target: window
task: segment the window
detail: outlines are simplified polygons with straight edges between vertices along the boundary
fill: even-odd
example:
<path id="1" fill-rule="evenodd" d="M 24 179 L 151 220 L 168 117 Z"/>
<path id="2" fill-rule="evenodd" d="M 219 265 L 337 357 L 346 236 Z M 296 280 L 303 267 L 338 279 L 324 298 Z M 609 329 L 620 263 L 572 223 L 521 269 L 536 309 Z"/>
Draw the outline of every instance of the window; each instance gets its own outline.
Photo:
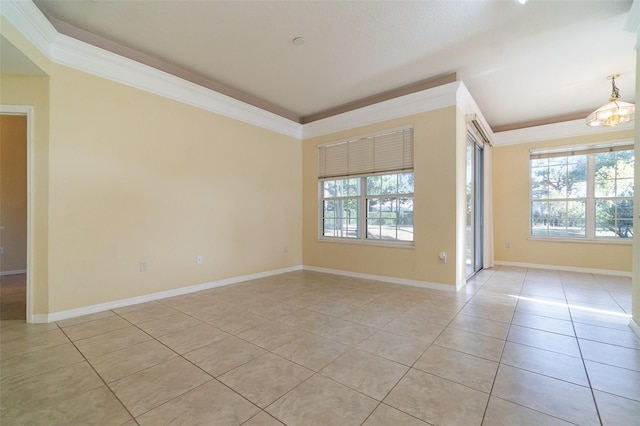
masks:
<path id="1" fill-rule="evenodd" d="M 634 154 L 632 144 L 614 144 L 612 145 L 532 152 L 530 160 L 531 194 L 531 236 L 594 239 L 617 239 L 632 238 L 633 232 Z"/>
<path id="2" fill-rule="evenodd" d="M 413 210 L 414 188 L 413 159 L 413 128 L 408 128 L 323 146 L 319 146 L 320 237 L 350 240 L 413 243 Z"/>

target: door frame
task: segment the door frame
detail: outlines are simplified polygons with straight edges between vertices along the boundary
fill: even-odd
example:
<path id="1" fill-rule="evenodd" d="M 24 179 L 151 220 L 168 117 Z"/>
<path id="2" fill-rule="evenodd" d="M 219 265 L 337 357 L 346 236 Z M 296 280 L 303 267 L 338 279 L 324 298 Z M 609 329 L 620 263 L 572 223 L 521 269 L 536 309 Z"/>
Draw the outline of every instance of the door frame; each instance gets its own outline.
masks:
<path id="1" fill-rule="evenodd" d="M 0 115 L 18 115 L 27 117 L 27 127 L 26 131 L 27 137 L 27 210 L 27 249 L 26 282 L 26 316 L 25 321 L 29 323 L 35 322 L 32 311 L 33 291 L 33 257 L 34 243 L 33 238 L 34 220 L 33 197 L 33 188 L 34 176 L 33 157 L 34 145 L 33 141 L 34 117 L 34 107 L 26 105 L 0 105 Z"/>

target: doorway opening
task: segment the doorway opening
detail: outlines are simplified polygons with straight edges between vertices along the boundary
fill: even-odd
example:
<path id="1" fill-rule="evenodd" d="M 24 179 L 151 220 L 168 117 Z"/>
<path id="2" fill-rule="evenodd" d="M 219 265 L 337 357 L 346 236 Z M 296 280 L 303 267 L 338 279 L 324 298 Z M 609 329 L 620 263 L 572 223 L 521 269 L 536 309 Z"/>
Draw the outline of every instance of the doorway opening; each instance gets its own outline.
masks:
<path id="1" fill-rule="evenodd" d="M 19 320 L 31 322 L 31 224 L 31 181 L 30 176 L 32 170 L 30 166 L 32 112 L 34 108 L 27 106 L 13 106 L 1 105 L 0 110 L 0 320 Z"/>

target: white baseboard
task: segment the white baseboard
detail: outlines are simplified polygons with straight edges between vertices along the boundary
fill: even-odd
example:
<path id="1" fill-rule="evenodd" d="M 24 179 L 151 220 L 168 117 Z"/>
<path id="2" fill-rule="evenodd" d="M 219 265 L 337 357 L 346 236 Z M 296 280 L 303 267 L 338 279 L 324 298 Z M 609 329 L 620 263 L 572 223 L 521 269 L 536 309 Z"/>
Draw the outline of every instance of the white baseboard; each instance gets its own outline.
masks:
<path id="1" fill-rule="evenodd" d="M 518 262 L 502 261 L 495 260 L 494 265 L 509 266 L 538 269 L 553 270 L 570 272 L 587 273 L 605 275 L 628 277 L 632 277 L 632 272 L 628 271 L 621 271 L 604 269 L 588 268 L 568 266 L 555 265 L 539 264 Z"/>
<path id="2" fill-rule="evenodd" d="M 635 333 L 638 337 L 639 339 L 640 337 L 640 324 L 637 322 L 632 318 L 631 317 L 629 325 L 630 327 Z"/>
<path id="3" fill-rule="evenodd" d="M 19 269 L 21 270 L 16 270 L 4 271 L 0 272 L 0 276 L 13 275 L 19 274 L 23 274 L 27 272 L 26 269 Z"/>
<path id="4" fill-rule="evenodd" d="M 163 291 L 141 296 L 124 299 L 78 308 L 46 314 L 32 314 L 28 322 L 33 323 L 45 323 L 57 321 L 104 311 L 137 304 L 172 297 L 242 282 L 271 276 L 301 270 L 303 266 L 297 266 L 236 277 L 169 290 Z"/>
<path id="5" fill-rule="evenodd" d="M 441 283 L 435 283 L 401 278 L 375 275 L 326 268 L 304 265 L 303 268 L 305 270 L 332 274 L 346 276 L 356 278 L 366 279 L 396 284 L 406 285 L 424 288 L 448 291 L 456 291 L 463 287 L 465 283 L 464 282 L 455 286 Z"/>

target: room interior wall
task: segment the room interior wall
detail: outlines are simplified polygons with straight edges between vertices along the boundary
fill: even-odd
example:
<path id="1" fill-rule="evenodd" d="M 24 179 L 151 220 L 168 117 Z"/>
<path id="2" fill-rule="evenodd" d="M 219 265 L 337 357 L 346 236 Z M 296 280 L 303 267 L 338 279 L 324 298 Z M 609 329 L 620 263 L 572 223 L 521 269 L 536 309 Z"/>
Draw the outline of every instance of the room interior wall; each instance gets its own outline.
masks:
<path id="1" fill-rule="evenodd" d="M 50 142 L 49 264 L 50 312 L 56 312 L 244 275 L 301 265 L 301 144 L 298 140 L 75 70 L 52 64 L 50 79 Z M 148 271 L 140 272 L 140 262 L 146 262 Z M 196 265 L 196 256 L 203 256 L 203 265 Z"/>
<path id="2" fill-rule="evenodd" d="M 456 179 L 458 173 L 457 166 L 456 129 L 458 114 L 456 106 L 436 110 L 304 140 L 303 145 L 303 258 L 305 266 L 357 273 L 419 281 L 425 283 L 453 285 L 457 284 L 456 254 L 458 250 L 456 237 L 457 221 L 456 207 L 458 199 Z M 414 247 L 404 247 L 381 245 L 368 245 L 352 242 L 320 240 L 318 234 L 318 216 L 319 212 L 318 187 L 317 147 L 321 144 L 343 140 L 408 125 L 414 125 L 414 210 Z M 441 263 L 438 257 L 439 251 L 445 251 L 449 257 L 447 263 Z"/>
<path id="3" fill-rule="evenodd" d="M 609 133 L 494 147 L 493 152 L 493 199 L 495 250 L 496 261 L 593 269 L 597 269 L 629 273 L 632 269 L 632 245 L 630 240 L 627 244 L 599 242 L 595 243 L 563 240 L 559 242 L 529 238 L 529 209 L 530 198 L 529 155 L 531 149 L 581 145 L 611 141 L 633 141 L 634 135 L 633 129 Z"/>
<path id="4" fill-rule="evenodd" d="M 27 117 L 16 115 L 0 115 L 0 245 L 3 249 L 3 253 L 0 257 L 0 273 L 6 273 L 14 271 L 25 271 L 27 264 Z"/>

